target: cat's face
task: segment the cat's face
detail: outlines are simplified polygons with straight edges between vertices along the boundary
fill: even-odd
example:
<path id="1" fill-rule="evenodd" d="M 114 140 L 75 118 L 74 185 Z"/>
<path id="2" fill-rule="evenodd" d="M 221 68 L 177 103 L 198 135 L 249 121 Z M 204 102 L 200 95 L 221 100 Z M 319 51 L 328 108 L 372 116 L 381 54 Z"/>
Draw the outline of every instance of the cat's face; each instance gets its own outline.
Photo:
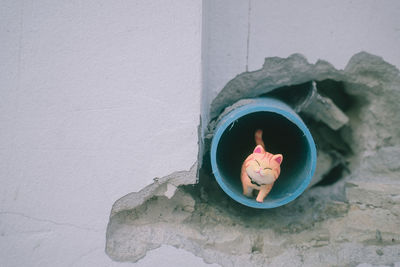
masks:
<path id="1" fill-rule="evenodd" d="M 278 177 L 280 173 L 280 166 L 283 159 L 283 155 L 279 154 L 274 155 L 265 151 L 261 145 L 258 145 L 254 150 L 252 156 L 245 164 L 247 175 L 254 181 L 261 185 L 264 184 L 270 184 L 274 182 Z"/>

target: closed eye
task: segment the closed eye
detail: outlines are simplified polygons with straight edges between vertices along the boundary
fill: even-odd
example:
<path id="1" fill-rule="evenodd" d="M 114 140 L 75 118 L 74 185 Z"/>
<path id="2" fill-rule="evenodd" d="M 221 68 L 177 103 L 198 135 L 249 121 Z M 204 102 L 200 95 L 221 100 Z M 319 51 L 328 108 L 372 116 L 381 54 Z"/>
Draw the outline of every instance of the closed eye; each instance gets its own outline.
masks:
<path id="1" fill-rule="evenodd" d="M 272 168 L 270 168 L 266 167 L 266 168 L 263 169 L 265 170 L 267 169 L 272 170 Z"/>
<path id="2" fill-rule="evenodd" d="M 260 166 L 260 163 L 256 160 L 255 160 L 259 166 Z"/>

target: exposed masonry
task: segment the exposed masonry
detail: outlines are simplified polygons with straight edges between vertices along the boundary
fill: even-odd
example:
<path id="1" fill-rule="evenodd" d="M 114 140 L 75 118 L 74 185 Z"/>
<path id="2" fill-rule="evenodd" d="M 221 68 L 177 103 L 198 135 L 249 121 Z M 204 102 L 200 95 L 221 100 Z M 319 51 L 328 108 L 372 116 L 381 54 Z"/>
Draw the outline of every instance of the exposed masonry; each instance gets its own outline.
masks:
<path id="1" fill-rule="evenodd" d="M 253 266 L 319 266 L 323 265 L 354 266 L 364 262 L 376 265 L 400 263 L 400 76 L 398 70 L 378 57 L 365 53 L 354 55 L 344 70 L 336 70 L 329 62 L 321 61 L 311 65 L 303 56 L 296 54 L 286 58 L 267 58 L 261 70 L 241 74 L 228 83 L 214 100 L 210 108 L 211 120 L 204 142 L 204 153 L 201 167 L 197 175 L 197 163 L 188 171 L 177 172 L 156 181 L 138 193 L 132 193 L 119 199 L 113 206 L 107 232 L 106 252 L 113 259 L 119 261 L 136 261 L 145 256 L 147 251 L 165 244 L 185 249 L 209 262 L 227 266 L 241 266 L 245 264 Z M 209 145 L 218 117 L 225 110 L 241 104 L 240 99 L 262 96 L 266 94 L 281 98 L 296 109 L 309 127 L 317 144 L 318 154 L 317 170 L 313 182 L 314 186 L 305 191 L 298 199 L 285 206 L 269 210 L 257 210 L 245 207 L 231 200 L 217 185 L 211 173 L 208 160 Z"/>

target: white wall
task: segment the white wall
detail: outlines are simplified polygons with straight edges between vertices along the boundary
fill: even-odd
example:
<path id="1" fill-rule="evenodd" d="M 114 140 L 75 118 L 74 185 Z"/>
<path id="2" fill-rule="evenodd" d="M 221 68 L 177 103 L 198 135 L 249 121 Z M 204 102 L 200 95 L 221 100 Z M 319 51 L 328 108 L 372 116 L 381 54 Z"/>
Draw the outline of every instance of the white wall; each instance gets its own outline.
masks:
<path id="1" fill-rule="evenodd" d="M 130 192 L 138 191 L 154 179 L 178 170 L 188 170 L 197 159 L 197 128 L 200 113 L 202 2 L 198 1 L 161 0 L 123 1 L 52 1 L 1 0 L 0 6 L 0 266 L 124 266 L 113 262 L 104 254 L 105 231 L 111 206 L 115 200 Z M 265 56 L 286 56 L 296 52 L 302 53 L 312 62 L 319 58 L 325 59 L 342 69 L 352 54 L 362 50 L 382 56 L 386 60 L 400 67 L 400 1 L 377 1 L 368 0 L 346 1 L 282 1 L 204 0 L 203 72 L 204 76 L 203 112 L 207 111 L 209 103 L 228 81 L 241 72 L 260 69 Z M 157 253 L 148 253 L 158 260 L 145 259 L 137 264 L 142 265 L 182 257 L 190 264 L 187 254 L 162 247 Z"/>
<path id="2" fill-rule="evenodd" d="M 260 69 L 264 62 L 264 58 L 276 56 L 285 58 L 294 53 L 302 53 L 312 64 L 319 59 L 327 60 L 339 69 L 343 69 L 353 54 L 364 51 L 381 56 L 389 62 L 400 68 L 400 1 L 394 0 L 381 1 L 375 0 L 356 0 L 352 1 L 344 0 L 335 1 L 331 0 L 312 0 L 300 1 L 286 0 L 280 1 L 266 0 L 204 0 L 205 4 L 204 15 L 207 19 L 203 26 L 207 31 L 207 39 L 203 45 L 205 78 L 204 83 L 205 93 L 203 109 L 206 113 L 212 100 L 225 85 L 230 80 L 242 72 Z"/>
<path id="3" fill-rule="evenodd" d="M 201 66 L 201 1 L 155 0 L 130 1 L 126 0 L 110 1 L 49 1 L 2 0 L 0 4 L 0 255 L 0 266 L 110 266 L 113 262 L 104 254 L 106 228 L 112 204 L 127 193 L 139 190 L 152 182 L 154 177 L 161 177 L 179 170 L 189 170 L 197 159 L 197 130 L 200 114 Z"/>

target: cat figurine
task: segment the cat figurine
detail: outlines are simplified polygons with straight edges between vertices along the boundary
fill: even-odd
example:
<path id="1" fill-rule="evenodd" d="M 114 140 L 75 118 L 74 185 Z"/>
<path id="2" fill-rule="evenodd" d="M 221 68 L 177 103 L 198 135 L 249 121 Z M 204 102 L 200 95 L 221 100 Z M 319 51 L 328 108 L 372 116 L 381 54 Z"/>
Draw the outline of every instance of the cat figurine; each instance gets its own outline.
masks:
<path id="1" fill-rule="evenodd" d="M 280 154 L 275 155 L 265 151 L 265 145 L 262 139 L 262 135 L 263 131 L 259 129 L 255 133 L 255 138 L 256 146 L 252 154 L 249 155 L 244 162 L 241 169 L 241 180 L 243 188 L 243 194 L 248 197 L 252 197 L 253 188 L 259 191 L 255 201 L 262 203 L 265 197 L 268 195 L 272 188 L 274 183 L 280 174 L 280 166 L 284 157 Z"/>

